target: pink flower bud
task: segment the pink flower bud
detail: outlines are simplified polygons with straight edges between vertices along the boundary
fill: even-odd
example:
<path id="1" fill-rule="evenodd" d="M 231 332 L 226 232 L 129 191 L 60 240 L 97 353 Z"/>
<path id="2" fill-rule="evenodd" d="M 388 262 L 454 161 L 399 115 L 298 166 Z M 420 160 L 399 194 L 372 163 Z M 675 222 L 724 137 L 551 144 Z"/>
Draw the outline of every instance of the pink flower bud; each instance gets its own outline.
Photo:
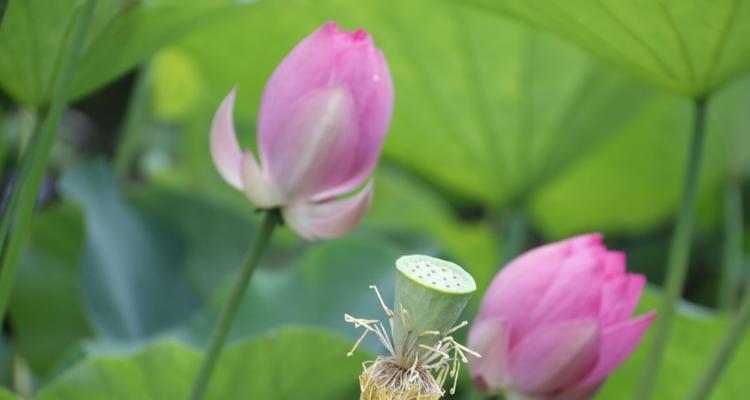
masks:
<path id="1" fill-rule="evenodd" d="M 345 234 L 357 225 L 368 208 L 372 197 L 372 184 L 365 184 L 377 162 L 392 115 L 393 89 L 389 71 L 383 53 L 375 47 L 369 34 L 361 29 L 354 32 L 339 31 L 335 22 L 328 22 L 299 43 L 275 70 L 265 87 L 258 117 L 258 143 L 261 165 L 249 150 L 241 150 L 237 141 L 232 120 L 235 91 L 231 91 L 219 108 L 213 122 L 211 136 L 212 157 L 221 176 L 234 187 L 243 191 L 258 208 L 280 207 L 288 225 L 305 239 L 331 238 Z M 337 198 L 364 186 L 356 195 L 341 199 Z"/>
<path id="2" fill-rule="evenodd" d="M 646 280 L 643 276 L 626 273 L 624 253 L 606 250 L 600 234 L 590 234 L 572 238 L 528 251 L 509 263 L 495 278 L 484 296 L 479 313 L 471 328 L 468 345 L 481 354 L 483 358 L 470 358 L 470 366 L 473 378 L 483 392 L 490 394 L 504 393 L 509 399 L 526 400 L 578 400 L 591 398 L 608 376 L 634 351 L 654 317 L 654 312 L 631 320 Z"/>

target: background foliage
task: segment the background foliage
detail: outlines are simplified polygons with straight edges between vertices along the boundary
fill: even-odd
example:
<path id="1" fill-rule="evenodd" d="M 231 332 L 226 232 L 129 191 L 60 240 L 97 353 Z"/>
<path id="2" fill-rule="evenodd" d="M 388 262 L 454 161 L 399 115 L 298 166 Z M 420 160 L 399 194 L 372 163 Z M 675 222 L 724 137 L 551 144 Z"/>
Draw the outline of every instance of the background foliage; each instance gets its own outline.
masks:
<path id="1" fill-rule="evenodd" d="M 747 185 L 750 89 L 750 2 L 745 0 L 577 1 L 265 0 L 256 2 L 209 0 L 99 0 L 73 87 L 72 105 L 65 113 L 39 202 L 32 238 L 23 256 L 0 349 L 4 382 L 23 398 L 160 399 L 185 397 L 211 323 L 259 220 L 248 203 L 218 178 L 207 147 L 208 125 L 219 102 L 235 84 L 239 89 L 235 116 L 243 145 L 254 147 L 254 123 L 264 82 L 290 48 L 324 21 L 337 19 L 345 28 L 366 27 L 388 58 L 397 91 L 395 117 L 376 178 L 376 199 L 366 221 L 349 237 L 311 246 L 282 228 L 245 298 L 227 350 L 209 390 L 208 398 L 355 398 L 358 373 L 367 354 L 345 357 L 357 333 L 343 322 L 343 313 L 383 317 L 368 285 L 377 284 L 387 298 L 392 296 L 392 262 L 403 253 L 426 253 L 455 260 L 472 272 L 482 291 L 514 247 L 506 240 L 509 229 L 524 232 L 524 247 L 588 231 L 604 231 L 609 245 L 628 251 L 630 269 L 646 274 L 652 283 L 641 305 L 642 312 L 658 305 L 668 240 L 684 173 L 692 98 L 711 94 L 707 156 L 701 176 L 698 227 L 686 297 L 671 338 L 656 398 L 677 400 L 687 393 L 686 383 L 699 374 L 731 316 L 717 309 L 724 230 L 724 197 L 728 184 Z M 82 1 L 10 0 L 0 26 L 0 179 L 8 188 L 32 130 L 47 102 Z M 750 366 L 750 341 L 747 337 L 711 399 L 738 399 L 749 391 L 746 372 Z M 644 355 L 644 347 L 605 384 L 599 398 L 630 399 Z M 479 398 L 465 377 L 458 398 Z M 740 287 L 750 280 L 745 266 L 730 278 Z M 477 295 L 465 315 L 472 319 L 479 299 Z M 8 390 L 0 398 L 16 398 Z"/>

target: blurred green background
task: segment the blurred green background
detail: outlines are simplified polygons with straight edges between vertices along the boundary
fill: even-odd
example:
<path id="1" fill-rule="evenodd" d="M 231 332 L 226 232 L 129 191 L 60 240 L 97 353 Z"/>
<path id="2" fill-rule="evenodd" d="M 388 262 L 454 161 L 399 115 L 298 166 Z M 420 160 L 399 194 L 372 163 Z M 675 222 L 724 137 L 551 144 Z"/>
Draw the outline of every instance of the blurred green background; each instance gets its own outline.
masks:
<path id="1" fill-rule="evenodd" d="M 640 310 L 656 309 L 686 162 L 692 111 L 690 98 L 711 93 L 707 139 L 690 270 L 678 320 L 674 327 L 655 398 L 680 399 L 704 366 L 733 311 L 718 301 L 730 288 L 729 303 L 735 302 L 750 279 L 750 271 L 742 262 L 727 266 L 726 235 L 746 220 L 736 200 L 747 209 L 750 108 L 750 1 L 661 1 L 661 12 L 648 2 L 553 1 L 301 0 L 226 1 L 222 0 L 99 0 L 73 87 L 73 100 L 64 114 L 40 196 L 31 239 L 22 259 L 0 345 L 2 381 L 20 395 L 36 399 L 175 399 L 185 397 L 210 328 L 259 220 L 244 196 L 224 183 L 212 165 L 208 147 L 208 126 L 219 103 L 234 85 L 239 88 L 235 119 L 242 144 L 254 149 L 255 119 L 264 82 L 286 53 L 301 39 L 329 19 L 348 29 L 367 28 L 388 59 L 397 92 L 394 118 L 377 172 L 374 204 L 364 223 L 346 238 L 309 245 L 281 228 L 252 283 L 232 332 L 234 342 L 219 365 L 207 397 L 216 399 L 273 398 L 335 399 L 357 397 L 359 364 L 372 355 L 345 356 L 358 332 L 343 322 L 343 313 L 380 318 L 379 305 L 367 286 L 375 283 L 390 299 L 394 260 L 404 253 L 424 253 L 454 260 L 475 275 L 481 292 L 509 257 L 528 247 L 587 231 L 604 232 L 608 246 L 627 251 L 629 270 L 645 274 L 651 283 Z M 83 0 L 9 0 L 0 28 L 0 181 L 6 193 L 18 169 L 19 158 L 50 99 L 52 86 Z M 747 338 L 711 399 L 740 399 L 749 392 L 750 342 Z M 598 399 L 631 399 L 645 351 L 645 346 L 607 382 Z M 479 398 L 467 376 L 463 378 L 457 398 Z M 478 293 L 465 315 L 471 320 L 481 297 Z"/>

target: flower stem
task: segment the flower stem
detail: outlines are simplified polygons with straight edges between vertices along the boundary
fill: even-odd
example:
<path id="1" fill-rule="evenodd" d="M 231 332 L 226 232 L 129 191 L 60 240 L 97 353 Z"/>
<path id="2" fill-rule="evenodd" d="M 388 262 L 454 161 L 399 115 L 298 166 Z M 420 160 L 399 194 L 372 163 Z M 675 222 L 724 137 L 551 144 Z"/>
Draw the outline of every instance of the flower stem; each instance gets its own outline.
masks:
<path id="1" fill-rule="evenodd" d="M 38 193 L 61 117 L 66 105 L 75 73 L 92 17 L 96 2 L 95 0 L 87 0 L 80 10 L 74 34 L 67 50 L 62 53 L 62 67 L 56 80 L 49 108 L 41 124 L 37 127 L 31 140 L 24 153 L 19 170 L 11 192 L 9 204 L 0 221 L 0 322 L 4 318 L 21 252 L 30 235 L 31 223 Z M 9 235 L 11 225 L 14 225 L 13 235 Z"/>
<path id="2" fill-rule="evenodd" d="M 725 216 L 724 225 L 725 231 L 722 272 L 718 295 L 718 304 L 721 309 L 727 311 L 734 311 L 740 294 L 740 274 L 743 263 L 743 215 L 741 185 L 739 179 L 731 177 L 726 184 L 725 197 Z"/>
<path id="3" fill-rule="evenodd" d="M 527 239 L 528 229 L 526 217 L 523 209 L 519 207 L 508 210 L 503 216 L 500 229 L 502 244 L 502 265 L 506 264 L 517 256 L 522 253 L 525 248 Z"/>
<path id="4" fill-rule="evenodd" d="M 659 312 L 646 363 L 643 370 L 636 396 L 636 400 L 647 400 L 651 397 L 664 354 L 677 302 L 681 296 L 688 268 L 688 263 L 691 244 L 694 215 L 694 208 L 698 191 L 698 184 L 702 158 L 707 110 L 707 98 L 695 99 L 693 129 L 686 175 L 675 228 L 672 238 L 670 249 L 666 279 L 666 291 Z"/>
<path id="5" fill-rule="evenodd" d="M 6 190 L 0 193 L 0 221 L 0 262 L 2 262 L 3 256 L 3 246 L 12 223 L 21 190 L 12 190 L 17 187 L 15 183 L 25 178 L 31 165 L 29 160 L 21 158 L 19 161 L 19 168 L 12 176 Z M 34 150 L 21 150 L 24 148 L 32 148 L 38 141 L 38 116 L 36 112 L 31 110 L 23 110 L 21 114 L 21 123 L 19 127 L 19 142 L 18 146 L 20 154 L 33 154 Z M 23 138 L 28 138 L 25 144 Z M 2 166 L 0 166 L 0 175 L 2 172 Z"/>
<path id="6" fill-rule="evenodd" d="M 750 287 L 748 287 L 738 314 L 727 331 L 708 365 L 701 376 L 688 399 L 691 400 L 700 400 L 707 399 L 724 370 L 734 355 L 736 349 L 741 343 L 750 326 Z"/>
<path id="7" fill-rule="evenodd" d="M 268 243 L 275 227 L 280 220 L 279 210 L 270 210 L 265 213 L 261 227 L 248 252 L 239 275 L 215 325 L 209 343 L 206 354 L 192 388 L 190 400 L 200 400 L 204 394 L 212 374 L 215 364 L 218 359 L 241 300 L 246 290 L 256 266 Z"/>

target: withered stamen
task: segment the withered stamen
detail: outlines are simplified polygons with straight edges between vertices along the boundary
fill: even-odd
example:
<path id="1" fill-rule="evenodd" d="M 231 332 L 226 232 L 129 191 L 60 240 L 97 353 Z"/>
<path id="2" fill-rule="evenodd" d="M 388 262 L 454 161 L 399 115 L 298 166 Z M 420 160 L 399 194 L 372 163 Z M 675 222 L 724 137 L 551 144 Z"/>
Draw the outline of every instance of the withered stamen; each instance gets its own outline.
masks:
<path id="1" fill-rule="evenodd" d="M 363 363 L 363 372 L 360 377 L 361 400 L 437 400 L 445 395 L 444 384 L 448 377 L 454 378 L 450 391 L 451 395 L 455 393 L 461 364 L 468 361 L 464 352 L 480 357 L 479 354 L 456 342 L 450 334 L 461 328 L 465 327 L 468 323 L 464 321 L 443 333 L 435 330 L 428 330 L 415 335 L 413 331 L 411 319 L 406 309 L 399 303 L 399 314 L 405 330 L 401 341 L 392 340 L 395 313 L 386 306 L 377 288 L 371 285 L 391 325 L 391 336 L 387 333 L 382 323 L 378 320 L 355 318 L 345 313 L 345 321 L 353 324 L 356 328 L 363 327 L 365 330 L 347 355 L 351 355 L 362 342 L 368 333 L 372 332 L 389 352 L 389 356 L 380 356 L 374 361 Z M 440 336 L 432 347 L 418 342 L 426 336 Z M 394 343 L 400 343 L 401 348 L 395 348 Z"/>

